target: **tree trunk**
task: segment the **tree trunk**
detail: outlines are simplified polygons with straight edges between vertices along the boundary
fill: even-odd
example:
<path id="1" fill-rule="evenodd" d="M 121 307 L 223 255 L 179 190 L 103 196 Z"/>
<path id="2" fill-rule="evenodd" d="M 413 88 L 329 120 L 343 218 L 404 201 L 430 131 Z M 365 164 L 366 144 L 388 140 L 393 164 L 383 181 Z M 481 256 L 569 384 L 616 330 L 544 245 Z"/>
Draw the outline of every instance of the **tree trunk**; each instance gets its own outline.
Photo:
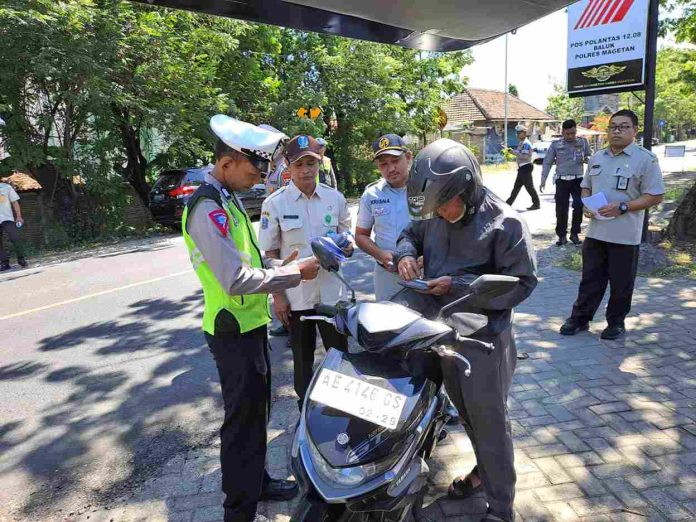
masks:
<path id="1" fill-rule="evenodd" d="M 121 170 L 123 177 L 129 182 L 146 206 L 149 206 L 149 197 L 150 187 L 146 180 L 146 171 L 148 163 L 142 152 L 140 141 L 139 131 L 130 124 L 128 110 L 114 107 L 114 111 L 118 121 L 123 146 L 126 153 L 127 163 Z"/>
<path id="2" fill-rule="evenodd" d="M 696 182 L 683 199 L 675 211 L 671 219 L 666 232 L 666 236 L 678 240 L 696 240 Z"/>

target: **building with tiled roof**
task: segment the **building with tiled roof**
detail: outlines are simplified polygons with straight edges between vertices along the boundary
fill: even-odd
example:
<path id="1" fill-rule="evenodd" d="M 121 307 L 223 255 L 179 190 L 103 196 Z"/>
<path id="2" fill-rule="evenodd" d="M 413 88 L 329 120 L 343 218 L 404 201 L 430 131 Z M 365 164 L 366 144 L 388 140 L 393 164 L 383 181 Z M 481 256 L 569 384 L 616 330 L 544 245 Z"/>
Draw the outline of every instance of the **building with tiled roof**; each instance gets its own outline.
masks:
<path id="1" fill-rule="evenodd" d="M 448 125 L 456 125 L 469 124 L 475 126 L 489 126 L 494 122 L 502 122 L 505 118 L 505 92 L 483 89 L 466 88 L 464 92 L 451 98 L 441 106 L 448 118 Z M 513 127 L 519 122 L 545 122 L 554 121 L 555 117 L 525 102 L 512 94 L 507 95 L 507 118 L 509 122 L 513 122 Z"/>

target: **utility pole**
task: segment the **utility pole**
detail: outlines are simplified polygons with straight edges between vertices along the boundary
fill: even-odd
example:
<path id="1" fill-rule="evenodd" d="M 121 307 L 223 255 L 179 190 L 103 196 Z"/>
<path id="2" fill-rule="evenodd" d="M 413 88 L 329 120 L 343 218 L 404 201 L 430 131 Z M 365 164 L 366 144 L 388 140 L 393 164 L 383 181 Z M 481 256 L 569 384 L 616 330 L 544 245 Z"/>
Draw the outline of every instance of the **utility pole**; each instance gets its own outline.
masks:
<path id="1" fill-rule="evenodd" d="M 503 146 L 506 147 L 508 146 L 507 134 L 508 130 L 508 120 L 507 116 L 508 112 L 508 75 L 507 77 L 508 69 L 508 32 L 505 35 L 505 47 L 504 70 L 504 136 L 504 141 Z"/>

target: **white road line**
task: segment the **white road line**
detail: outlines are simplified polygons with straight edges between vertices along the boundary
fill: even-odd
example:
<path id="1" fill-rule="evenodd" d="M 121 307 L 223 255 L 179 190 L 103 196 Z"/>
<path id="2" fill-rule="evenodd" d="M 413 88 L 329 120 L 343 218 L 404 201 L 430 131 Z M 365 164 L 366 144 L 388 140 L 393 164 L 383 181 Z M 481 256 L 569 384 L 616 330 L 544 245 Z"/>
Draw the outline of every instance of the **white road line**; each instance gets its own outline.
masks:
<path id="1" fill-rule="evenodd" d="M 63 301 L 27 310 L 4 316 L 0 316 L 0 321 L 11 319 L 57 307 L 81 301 L 135 287 L 144 285 L 183 275 L 192 273 L 192 270 L 187 270 L 160 277 L 138 282 L 123 286 L 102 291 Z"/>

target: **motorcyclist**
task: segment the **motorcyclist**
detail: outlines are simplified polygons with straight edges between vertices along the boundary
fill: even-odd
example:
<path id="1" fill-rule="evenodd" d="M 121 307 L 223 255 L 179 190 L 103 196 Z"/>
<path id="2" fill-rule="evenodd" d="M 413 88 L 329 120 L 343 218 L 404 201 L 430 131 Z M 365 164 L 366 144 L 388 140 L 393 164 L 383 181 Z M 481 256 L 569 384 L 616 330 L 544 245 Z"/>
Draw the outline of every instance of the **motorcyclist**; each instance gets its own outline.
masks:
<path id="1" fill-rule="evenodd" d="M 519 277 L 519 282 L 513 291 L 490 300 L 475 298 L 451 311 L 479 313 L 488 317 L 488 325 L 471 337 L 494 344 L 495 349 L 489 354 L 466 343 L 454 347 L 469 359 L 473 369 L 470 377 L 464 376 L 464 365 L 443 358 L 442 370 L 447 392 L 459 412 L 475 452 L 477 464 L 468 475 L 455 479 L 449 490 L 450 498 L 465 499 L 483 490 L 489 507 L 481 522 L 513 521 L 513 504 L 516 479 L 512 438 L 506 402 L 516 364 L 516 350 L 512 327 L 513 309 L 530 295 L 537 283 L 535 257 L 530 234 L 524 221 L 503 201 L 483 186 L 478 161 L 465 146 L 449 139 L 438 139 L 418 153 L 411 171 L 407 189 L 409 208 L 413 220 L 403 231 L 398 241 L 395 257 L 400 277 L 405 280 L 420 278 L 417 257 L 424 256 L 424 277 L 428 282 L 428 291 L 419 294 L 411 290 L 400 291 L 395 300 L 433 318 L 443 306 L 467 294 L 469 285 L 478 275 L 499 274 Z"/>

